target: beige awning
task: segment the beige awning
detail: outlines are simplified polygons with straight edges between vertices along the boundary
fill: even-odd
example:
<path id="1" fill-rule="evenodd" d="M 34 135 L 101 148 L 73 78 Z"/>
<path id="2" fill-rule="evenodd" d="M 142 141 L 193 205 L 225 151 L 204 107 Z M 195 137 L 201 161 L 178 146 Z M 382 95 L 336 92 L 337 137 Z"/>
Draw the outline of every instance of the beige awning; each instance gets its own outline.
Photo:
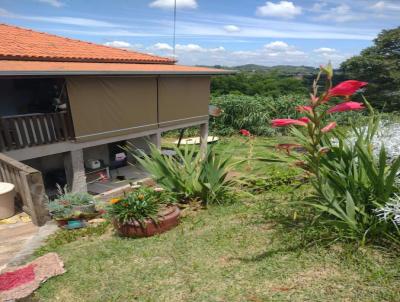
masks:
<path id="1" fill-rule="evenodd" d="M 164 127 L 200 121 L 208 120 L 208 108 L 210 93 L 210 77 L 159 77 L 158 94 L 159 120 L 160 127 Z"/>
<path id="2" fill-rule="evenodd" d="M 140 132 L 157 128 L 157 79 L 154 77 L 129 77 L 125 78 L 117 77 L 75 77 L 73 78 L 67 78 L 67 83 L 68 93 L 74 126 L 75 133 L 77 141 L 95 140 L 108 137 L 132 133 Z"/>

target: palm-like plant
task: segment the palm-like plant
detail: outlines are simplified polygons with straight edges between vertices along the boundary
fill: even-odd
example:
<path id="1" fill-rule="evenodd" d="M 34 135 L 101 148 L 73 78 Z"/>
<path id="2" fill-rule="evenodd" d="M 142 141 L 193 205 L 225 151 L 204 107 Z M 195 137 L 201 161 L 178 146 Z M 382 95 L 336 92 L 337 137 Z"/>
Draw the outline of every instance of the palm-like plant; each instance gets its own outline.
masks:
<path id="1" fill-rule="evenodd" d="M 218 154 L 210 147 L 204 156 L 198 152 L 194 146 L 190 147 L 186 145 L 184 149 L 174 148 L 176 156 L 168 156 L 164 155 L 153 145 L 151 145 L 149 155 L 142 151 L 135 152 L 132 146 L 127 146 L 127 151 L 131 153 L 134 157 L 152 176 L 159 185 L 168 191 L 176 193 L 179 198 L 183 201 L 191 199 L 198 199 L 205 203 L 222 202 L 227 198 L 235 185 L 235 181 L 227 178 L 227 174 L 235 164 L 230 161 L 229 157 Z"/>

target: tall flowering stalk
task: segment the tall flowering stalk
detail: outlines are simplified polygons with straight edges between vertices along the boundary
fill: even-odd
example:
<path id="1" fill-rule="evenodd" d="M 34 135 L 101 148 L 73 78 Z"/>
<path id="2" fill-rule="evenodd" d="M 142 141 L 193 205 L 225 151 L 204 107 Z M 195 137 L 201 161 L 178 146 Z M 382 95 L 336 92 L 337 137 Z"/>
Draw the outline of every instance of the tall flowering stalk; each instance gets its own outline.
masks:
<path id="1" fill-rule="evenodd" d="M 340 112 L 365 109 L 364 104 L 351 101 L 351 96 L 363 87 L 368 83 L 354 80 L 345 81 L 334 87 L 332 86 L 333 69 L 330 63 L 326 66 L 321 66 L 319 73 L 313 83 L 312 92 L 310 96 L 309 104 L 305 106 L 299 106 L 295 109 L 305 115 L 298 119 L 276 119 L 271 122 L 273 127 L 297 126 L 306 128 L 306 135 L 297 129 L 293 128 L 293 132 L 303 147 L 307 150 L 308 162 L 309 166 L 307 168 L 319 178 L 319 166 L 321 157 L 328 151 L 323 142 L 324 137 L 337 126 L 336 122 L 330 120 L 331 115 Z M 326 79 L 324 90 L 320 92 L 320 87 L 319 83 L 323 74 Z M 329 106 L 333 97 L 342 99 L 342 102 L 336 105 Z"/>
<path id="2" fill-rule="evenodd" d="M 245 129 L 242 129 L 238 132 L 240 132 L 240 134 L 247 138 L 248 142 L 250 143 L 249 148 L 247 166 L 247 170 L 250 171 L 252 170 L 251 158 L 253 157 L 254 143 L 254 137 L 249 131 Z"/>

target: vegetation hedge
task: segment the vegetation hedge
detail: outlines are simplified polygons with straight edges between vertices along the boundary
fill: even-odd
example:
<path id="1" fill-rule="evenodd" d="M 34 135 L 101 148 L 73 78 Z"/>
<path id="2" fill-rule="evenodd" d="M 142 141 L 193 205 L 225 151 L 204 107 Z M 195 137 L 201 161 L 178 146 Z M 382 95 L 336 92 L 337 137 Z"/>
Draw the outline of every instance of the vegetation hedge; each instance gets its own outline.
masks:
<path id="1" fill-rule="evenodd" d="M 210 119 L 211 128 L 214 133 L 220 135 L 231 135 L 238 132 L 241 129 L 248 129 L 252 134 L 268 136 L 276 134 L 276 129 L 271 128 L 270 121 L 275 118 L 284 116 L 289 117 L 296 117 L 300 114 L 294 110 L 294 106 L 304 104 L 306 99 L 304 95 L 290 95 L 275 97 L 249 96 L 244 95 L 225 95 L 212 98 L 212 104 L 222 109 L 224 113 L 219 117 Z"/>

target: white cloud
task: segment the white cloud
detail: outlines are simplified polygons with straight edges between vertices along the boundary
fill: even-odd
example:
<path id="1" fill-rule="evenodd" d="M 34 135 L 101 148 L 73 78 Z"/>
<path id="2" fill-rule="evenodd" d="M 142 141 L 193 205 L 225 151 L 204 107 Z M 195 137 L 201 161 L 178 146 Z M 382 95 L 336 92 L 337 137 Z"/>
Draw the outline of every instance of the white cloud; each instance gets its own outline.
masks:
<path id="1" fill-rule="evenodd" d="M 190 44 L 184 45 L 178 44 L 176 45 L 176 49 L 177 51 L 194 52 L 202 52 L 206 50 L 200 46 L 196 44 Z"/>
<path id="2" fill-rule="evenodd" d="M 221 46 L 213 48 L 206 48 L 201 46 L 197 44 L 190 43 L 188 44 L 176 44 L 175 51 L 176 49 L 177 54 L 188 53 L 220 53 L 225 51 L 225 48 Z M 150 47 L 150 49 L 161 51 L 168 53 L 170 53 L 173 49 L 173 47 L 166 43 L 157 43 Z"/>
<path id="3" fill-rule="evenodd" d="M 316 2 L 311 8 L 310 10 L 313 12 L 322 12 L 324 8 L 326 8 L 328 4 L 325 2 Z"/>
<path id="4" fill-rule="evenodd" d="M 210 48 L 209 51 L 213 53 L 218 53 L 225 52 L 226 50 L 224 47 L 220 46 L 215 48 Z"/>
<path id="5" fill-rule="evenodd" d="M 290 48 L 288 44 L 282 41 L 275 41 L 265 45 L 264 44 L 264 48 L 268 50 L 275 50 L 279 51 L 286 50 Z"/>
<path id="6" fill-rule="evenodd" d="M 365 15 L 359 14 L 360 13 L 355 13 L 352 11 L 350 6 L 346 4 L 341 4 L 339 5 L 331 8 L 324 13 L 314 18 L 314 20 L 319 21 L 325 21 L 344 22 L 348 22 L 355 21 L 363 19 L 365 19 Z"/>
<path id="7" fill-rule="evenodd" d="M 272 57 L 289 57 L 294 58 L 303 57 L 306 53 L 298 49 L 294 46 L 288 44 L 282 41 L 275 41 L 264 45 L 262 50 L 260 50 L 261 54 L 266 55 Z"/>
<path id="8" fill-rule="evenodd" d="M 257 7 L 256 14 L 263 17 L 273 17 L 289 19 L 293 18 L 297 15 L 301 14 L 303 9 L 299 6 L 295 6 L 293 2 L 289 1 L 280 1 L 279 3 L 275 3 L 268 1 L 265 4 L 265 5 Z"/>
<path id="9" fill-rule="evenodd" d="M 119 48 L 127 48 L 131 47 L 131 43 L 123 41 L 110 41 L 112 42 L 107 42 L 103 44 L 106 46 L 107 46 Z"/>
<path id="10" fill-rule="evenodd" d="M 153 49 L 161 51 L 172 51 L 173 49 L 173 47 L 166 43 L 157 43 L 153 45 L 152 48 Z"/>
<path id="11" fill-rule="evenodd" d="M 124 26 L 105 21 L 98 20 L 86 18 L 82 18 L 62 16 L 55 17 L 39 16 L 23 15 L 15 14 L 7 10 L 0 8 L 0 17 L 7 18 L 24 20 L 44 22 L 49 23 L 53 23 L 71 25 L 79 26 L 96 27 L 107 27 L 111 28 L 118 27 L 126 27 Z"/>
<path id="12" fill-rule="evenodd" d="M 222 46 L 211 48 L 204 47 L 197 44 L 188 43 L 190 44 L 177 44 L 175 50 L 175 57 L 173 54 L 173 47 L 166 43 L 157 43 L 145 49 L 149 52 L 152 51 L 159 55 L 177 58 L 181 64 L 185 64 L 192 65 L 201 64 L 205 65 L 218 64 L 215 62 L 222 62 L 226 56 L 227 50 Z"/>
<path id="13" fill-rule="evenodd" d="M 169 9 L 173 9 L 175 4 L 174 0 L 156 0 L 152 2 L 151 2 L 149 6 L 154 8 Z M 176 5 L 178 9 L 195 9 L 199 6 L 198 5 L 196 0 L 176 0 Z"/>
<path id="14" fill-rule="evenodd" d="M 313 52 L 320 53 L 332 53 L 336 52 L 336 49 L 332 48 L 325 47 L 321 47 L 321 48 L 314 49 Z"/>
<path id="15" fill-rule="evenodd" d="M 230 33 L 239 32 L 240 30 L 240 28 L 238 26 L 234 25 L 227 25 L 223 27 L 226 32 Z"/>
<path id="16" fill-rule="evenodd" d="M 377 2 L 371 6 L 370 5 L 370 9 L 377 11 L 395 11 L 400 10 L 400 4 L 396 4 L 390 1 L 379 1 Z"/>
<path id="17" fill-rule="evenodd" d="M 128 42 L 115 40 L 116 41 L 112 41 L 104 43 L 103 45 L 111 47 L 119 48 L 124 49 L 133 50 L 137 50 L 143 48 L 143 45 L 139 43 L 136 43 L 132 44 Z"/>
<path id="18" fill-rule="evenodd" d="M 52 6 L 55 7 L 59 8 L 65 5 L 64 3 L 58 0 L 36 0 L 39 2 L 47 4 Z"/>

